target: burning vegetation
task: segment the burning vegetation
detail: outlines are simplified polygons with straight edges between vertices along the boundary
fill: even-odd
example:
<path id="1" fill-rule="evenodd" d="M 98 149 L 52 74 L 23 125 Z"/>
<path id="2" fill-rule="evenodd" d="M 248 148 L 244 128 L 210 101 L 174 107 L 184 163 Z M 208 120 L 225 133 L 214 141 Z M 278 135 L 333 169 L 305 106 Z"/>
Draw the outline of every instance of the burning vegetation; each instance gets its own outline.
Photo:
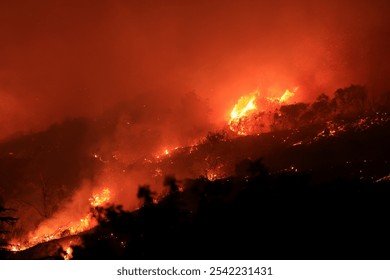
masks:
<path id="1" fill-rule="evenodd" d="M 62 225 L 55 229 L 48 227 L 43 226 L 35 230 L 33 234 L 28 234 L 32 236 L 27 240 L 10 240 L 9 250 L 14 252 L 21 251 L 25 250 L 34 246 L 41 243 L 47 242 L 65 237 L 71 235 L 76 235 L 83 232 L 88 230 L 97 225 L 94 215 L 94 212 L 97 207 L 101 207 L 109 203 L 111 195 L 110 189 L 105 188 L 100 192 L 92 195 L 89 201 L 90 207 L 90 212 L 85 216 L 77 221 L 68 221 L 67 225 Z M 70 259 L 71 257 L 72 248 L 68 246 L 64 251 L 64 259 Z M 65 221 L 58 220 L 58 224 Z M 72 241 L 69 243 L 72 244 Z"/>
<path id="2" fill-rule="evenodd" d="M 297 258 L 388 257 L 371 248 L 382 248 L 385 255 L 389 248 L 385 226 L 388 213 L 390 162 L 389 140 L 390 122 L 390 51 L 390 6 L 387 0 L 359 1 L 289 1 L 179 1 L 93 1 L 59 1 L 0 1 L 0 259 L 161 258 L 250 258 Z"/>
<path id="3" fill-rule="evenodd" d="M 208 246 L 215 246 L 219 249 L 212 257 L 231 256 L 223 248 L 222 240 L 228 241 L 235 233 L 243 243 L 244 236 L 250 232 L 246 246 L 252 246 L 261 235 L 271 240 L 282 237 L 278 232 L 293 229 L 298 233 L 288 237 L 297 239 L 304 250 L 300 256 L 306 258 L 312 253 L 308 241 L 299 235 L 308 230 L 311 222 L 319 239 L 338 227 L 345 234 L 357 234 L 357 239 L 368 233 L 368 228 L 358 229 L 358 215 L 363 213 L 356 202 L 344 200 L 351 196 L 363 203 L 373 203 L 381 192 L 387 198 L 390 171 L 389 151 L 384 144 L 389 141 L 390 103 L 370 101 L 364 86 L 351 86 L 336 91 L 333 98 L 320 94 L 313 103 L 291 102 L 292 98 L 299 93 L 298 88 L 287 90 L 278 97 L 268 97 L 257 92 L 241 97 L 233 109 L 224 129 L 210 133 L 195 144 L 188 146 L 178 146 L 171 149 L 163 147 L 158 154 L 152 153 L 128 163 L 122 162 L 120 150 L 112 151 L 112 155 L 87 151 L 89 159 L 97 163 L 90 172 L 99 172 L 110 187 L 102 187 L 76 199 L 72 207 L 61 209 L 42 220 L 32 231 L 18 233 L 14 229 L 17 218 L 2 215 L 1 224 L 8 224 L 1 236 L 8 241 L 3 244 L 3 255 L 7 258 L 150 258 L 204 256 L 201 252 Z M 283 241 L 276 247 L 283 251 L 280 256 L 273 254 L 270 247 L 258 254 L 244 256 L 260 258 L 292 258 L 283 247 L 297 250 L 290 241 Z M 139 186 L 138 190 L 119 186 L 134 176 L 142 173 L 147 184 Z M 2 160 L 18 162 L 24 158 L 21 151 L 3 153 L 13 145 L 5 144 L 2 148 Z M 263 216 L 272 227 L 268 232 L 258 232 L 249 224 Z M 356 211 L 351 218 L 351 229 L 344 227 L 338 215 L 345 216 L 347 207 L 353 207 Z M 368 212 L 380 219 L 387 213 L 381 202 Z M 45 208 L 51 203 L 46 181 L 41 177 Z M 332 237 L 326 244 L 333 241 L 335 246 L 319 248 L 332 258 L 332 252 L 341 241 Z M 123 197 L 140 201 L 125 209 L 120 205 Z M 332 211 L 327 208 L 324 201 L 333 201 L 336 206 Z M 73 213 L 78 203 L 84 203 L 86 207 Z M 370 223 L 375 233 L 381 228 L 373 226 L 367 217 L 364 222 Z M 352 248 L 352 243 L 346 243 L 351 252 L 356 252 Z M 284 225 L 276 224 L 275 219 L 283 220 Z M 108 174 L 115 178 L 108 181 L 104 174 Z M 189 240 L 196 240 L 194 247 L 188 244 Z M 233 223 L 229 227 L 228 217 L 233 217 Z M 230 244 L 239 252 L 238 243 Z M 184 252 L 178 244 L 187 244 Z M 295 218 L 300 227 L 292 224 Z M 284 217 L 286 209 L 292 213 Z M 1 212 L 10 210 L 2 207 Z M 323 226 L 320 219 L 326 219 Z M 225 233 L 226 238 L 218 239 Z M 11 212 L 17 216 L 21 212 Z"/>
<path id="4" fill-rule="evenodd" d="M 259 91 L 255 91 L 255 92 L 240 98 L 230 114 L 229 126 L 231 130 L 239 135 L 244 135 L 253 134 L 259 132 L 259 127 L 261 126 L 264 127 L 269 120 L 264 117 L 264 116 L 274 112 L 276 115 L 281 106 L 289 101 L 290 98 L 294 96 L 298 89 L 297 87 L 292 91 L 286 90 L 282 96 L 278 97 L 262 97 Z M 255 119 L 261 119 L 262 124 L 259 125 Z M 261 131 L 265 133 L 265 130 Z"/>

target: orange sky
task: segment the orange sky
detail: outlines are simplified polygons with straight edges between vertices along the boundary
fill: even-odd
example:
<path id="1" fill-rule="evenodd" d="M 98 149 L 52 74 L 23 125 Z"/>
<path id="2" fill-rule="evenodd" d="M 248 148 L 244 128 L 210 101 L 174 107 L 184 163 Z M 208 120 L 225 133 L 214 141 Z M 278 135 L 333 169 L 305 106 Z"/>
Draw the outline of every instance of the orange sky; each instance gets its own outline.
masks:
<path id="1" fill-rule="evenodd" d="M 267 1 L 89 1 L 0 1 L 0 139 L 19 131 L 31 131 L 43 129 L 49 125 L 69 117 L 84 116 L 93 116 L 124 100 L 131 100 L 133 96 L 140 94 L 150 95 L 149 102 L 153 102 L 157 94 L 161 106 L 165 106 L 182 94 L 194 91 L 201 97 L 209 99 L 216 120 L 225 118 L 240 95 L 258 88 L 271 92 L 299 86 L 302 100 L 312 98 L 324 91 L 331 95 L 335 89 L 355 83 L 366 85 L 373 91 L 383 91 L 390 88 L 389 70 L 390 28 L 390 5 L 386 0 L 363 1 L 289 1 L 285 0 Z"/>

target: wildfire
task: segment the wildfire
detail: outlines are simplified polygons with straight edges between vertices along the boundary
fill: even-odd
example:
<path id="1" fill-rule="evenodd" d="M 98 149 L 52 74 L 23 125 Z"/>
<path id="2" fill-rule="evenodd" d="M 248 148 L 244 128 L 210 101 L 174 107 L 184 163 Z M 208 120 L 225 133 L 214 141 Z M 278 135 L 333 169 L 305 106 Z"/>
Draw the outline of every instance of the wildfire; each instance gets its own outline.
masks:
<path id="1" fill-rule="evenodd" d="M 14 244 L 10 246 L 10 250 L 15 252 L 25 250 L 38 244 L 60 238 L 67 235 L 74 235 L 89 229 L 96 225 L 96 222 L 93 217 L 93 213 L 89 213 L 78 221 L 72 222 L 65 226 L 59 226 L 56 230 L 49 232 L 39 232 L 34 236 L 28 240 L 23 242 L 14 242 Z M 105 188 L 98 193 L 94 194 L 89 198 L 89 202 L 90 206 L 94 208 L 105 204 L 109 202 L 111 198 L 111 192 L 109 188 Z M 71 259 L 72 250 L 69 246 L 65 251 L 67 252 L 67 256 Z"/>
<path id="2" fill-rule="evenodd" d="M 279 102 L 282 103 L 287 102 L 290 98 L 294 96 L 296 91 L 298 90 L 298 87 L 295 87 L 293 91 L 289 91 L 288 88 L 283 95 L 279 98 Z"/>
<path id="3" fill-rule="evenodd" d="M 66 248 L 64 256 L 63 255 L 64 260 L 71 260 L 73 257 L 72 252 L 73 254 L 73 251 L 72 246 L 71 248 L 70 246 Z"/>
<path id="4" fill-rule="evenodd" d="M 88 200 L 90 201 L 90 205 L 93 207 L 101 206 L 102 205 L 110 200 L 111 193 L 109 189 L 108 188 L 104 188 L 101 193 L 96 194 L 92 195 L 92 197 Z"/>
<path id="5" fill-rule="evenodd" d="M 248 95 L 240 97 L 230 114 L 229 126 L 231 130 L 239 135 L 248 135 L 248 129 L 242 125 L 242 121 L 259 111 L 258 105 L 262 104 L 263 111 L 270 111 L 276 106 L 280 106 L 280 104 L 285 103 L 292 97 L 293 97 L 298 89 L 298 87 L 296 87 L 291 91 L 287 89 L 280 97 L 269 97 L 260 99 L 260 94 L 258 90 Z"/>
<path id="6" fill-rule="evenodd" d="M 234 107 L 230 115 L 231 119 L 230 118 L 230 122 L 236 121 L 245 116 L 248 116 L 250 112 L 257 109 L 257 107 L 255 103 L 258 92 L 256 91 L 255 93 L 250 95 L 241 97 L 238 101 L 236 105 Z"/>
<path id="7" fill-rule="evenodd" d="M 258 91 L 255 91 L 255 92 L 251 94 L 246 96 L 242 96 L 234 107 L 230 115 L 230 118 L 229 125 L 232 131 L 236 131 L 239 135 L 246 135 L 245 130 L 241 129 L 237 131 L 232 127 L 234 127 L 239 123 L 241 119 L 248 116 L 256 110 L 257 110 L 256 101 L 258 95 Z"/>
<path id="8" fill-rule="evenodd" d="M 92 213 L 88 213 L 84 218 L 80 219 L 80 221 L 74 225 L 69 227 L 69 230 L 71 234 L 76 234 L 89 229 L 93 226 L 93 217 Z M 109 202 L 111 196 L 111 192 L 108 188 L 104 188 L 100 193 L 95 194 L 94 193 L 90 199 L 89 197 L 90 206 L 93 207 L 97 207 L 103 205 L 108 202 Z"/>
<path id="9" fill-rule="evenodd" d="M 300 88 L 296 87 L 291 91 L 288 89 L 286 89 L 284 93 L 279 97 L 268 97 L 265 99 L 273 104 L 277 104 L 276 105 L 288 102 L 295 94 L 298 90 Z"/>
<path id="10" fill-rule="evenodd" d="M 159 160 L 165 157 L 170 155 L 176 151 L 180 148 L 183 148 L 181 147 L 175 146 L 177 147 L 171 148 L 165 148 L 159 153 L 154 156 L 155 158 L 155 159 Z M 145 161 L 149 161 L 147 162 L 151 163 L 150 159 L 145 158 Z"/>

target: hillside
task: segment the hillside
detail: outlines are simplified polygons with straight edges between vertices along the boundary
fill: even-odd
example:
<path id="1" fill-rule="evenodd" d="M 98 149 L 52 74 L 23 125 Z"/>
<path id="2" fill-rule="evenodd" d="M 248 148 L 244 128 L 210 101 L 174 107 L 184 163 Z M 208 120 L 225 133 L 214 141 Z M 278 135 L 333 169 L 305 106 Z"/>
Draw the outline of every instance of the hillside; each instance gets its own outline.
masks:
<path id="1" fill-rule="evenodd" d="M 390 142 L 390 123 L 385 114 L 369 116 L 352 121 L 302 127 L 298 129 L 281 131 L 231 138 L 222 133 L 210 134 L 196 146 L 179 148 L 152 161 L 146 158 L 129 166 L 130 169 L 142 168 L 159 182 L 163 191 L 156 193 L 143 186 L 147 191 L 137 195 L 146 205 L 135 211 L 125 210 L 114 202 L 112 206 L 97 207 L 91 211 L 99 221 L 99 225 L 90 231 L 74 236 L 78 241 L 69 243 L 73 238 L 65 233 L 63 238 L 38 245 L 25 251 L 13 253 L 6 258 L 60 258 L 67 255 L 63 249 L 72 247 L 72 257 L 76 259 L 144 259 L 208 258 L 301 259 L 388 259 L 386 252 L 390 245 L 386 238 L 385 220 L 390 210 L 387 203 L 390 193 L 389 169 L 390 148 L 385 144 Z M 167 173 L 177 176 L 166 179 Z"/>

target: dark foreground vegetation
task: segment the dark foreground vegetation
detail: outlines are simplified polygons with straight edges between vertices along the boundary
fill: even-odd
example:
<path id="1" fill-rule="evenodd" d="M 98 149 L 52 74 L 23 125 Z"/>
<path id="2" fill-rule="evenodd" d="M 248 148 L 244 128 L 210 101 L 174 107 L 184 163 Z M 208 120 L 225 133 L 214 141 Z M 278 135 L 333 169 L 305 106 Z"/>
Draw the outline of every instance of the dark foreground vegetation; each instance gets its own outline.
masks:
<path id="1" fill-rule="evenodd" d="M 291 105 L 283 107 L 272 125 L 279 128 L 269 132 L 235 138 L 219 133 L 208 135 L 204 141 L 195 147 L 181 148 L 156 162 L 134 164 L 126 169 L 141 167 L 148 170 L 151 178 L 157 169 L 164 170 L 164 174 L 174 174 L 179 178 L 196 178 L 178 181 L 172 176 L 159 179 L 166 189 L 165 196 L 158 195 L 146 185 L 139 186 L 137 196 L 145 205 L 136 211 L 129 212 L 117 205 L 91 210 L 100 223 L 94 229 L 75 236 L 40 244 L 23 252 L 0 251 L 0 258 L 17 259 L 64 258 L 63 241 L 78 239 L 73 244 L 72 259 L 390 259 L 390 242 L 387 222 L 390 215 L 390 138 L 389 98 L 382 100 L 381 106 L 370 107 L 360 87 L 351 87 L 337 92 L 332 100 L 323 96 L 309 106 Z M 48 193 L 42 182 L 41 192 L 48 201 L 57 201 L 53 196 L 59 196 L 59 192 Z M 87 175 L 93 174 L 96 166 L 86 155 L 85 166 L 91 166 Z M 77 156 L 58 150 L 53 161 L 66 153 L 72 163 Z M 2 207 L 4 220 L 14 222 L 14 212 L 8 213 Z M 18 163 L 24 158 L 7 155 L 3 159 Z M 7 171 L 4 181 L 11 182 L 14 174 Z M 4 165 L 12 171 L 18 170 L 5 161 Z M 73 186 L 72 182 L 62 182 L 66 186 Z M 44 183 L 51 181 L 47 174 Z M 44 180 L 38 176 L 36 180 Z"/>
<path id="2" fill-rule="evenodd" d="M 316 259 L 388 259 L 390 246 L 389 233 L 387 222 L 390 212 L 390 182 L 385 180 L 377 183 L 366 182 L 356 179 L 341 179 L 312 186 L 310 175 L 302 173 L 284 173 L 270 176 L 258 162 L 248 162 L 248 174 L 211 182 L 204 179 L 186 181 L 187 186 L 184 192 L 172 192 L 158 204 L 148 203 L 138 211 L 131 213 L 123 211 L 120 207 L 113 207 L 98 210 L 100 224 L 93 233 L 83 236 L 83 246 L 74 248 L 73 255 L 75 259 Z"/>

